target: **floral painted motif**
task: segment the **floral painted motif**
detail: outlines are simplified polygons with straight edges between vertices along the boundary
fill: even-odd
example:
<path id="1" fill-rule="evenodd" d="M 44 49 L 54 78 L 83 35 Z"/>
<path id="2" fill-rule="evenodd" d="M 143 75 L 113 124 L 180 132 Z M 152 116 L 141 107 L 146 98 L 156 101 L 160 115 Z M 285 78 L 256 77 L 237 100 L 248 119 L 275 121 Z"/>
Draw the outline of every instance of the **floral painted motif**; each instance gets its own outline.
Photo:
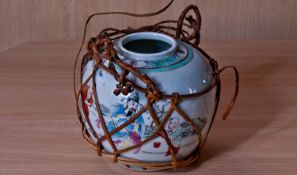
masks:
<path id="1" fill-rule="evenodd" d="M 85 112 L 86 116 L 89 116 L 90 109 L 93 108 L 94 104 L 94 99 L 92 93 L 92 91 L 89 85 L 85 85 L 87 86 L 84 86 L 82 92 L 83 108 Z"/>
<path id="2" fill-rule="evenodd" d="M 83 119 L 86 127 L 85 126 L 84 131 L 90 138 L 90 136 L 94 138 L 95 135 L 97 135 L 97 137 L 101 137 L 101 135 L 97 132 L 100 128 L 101 130 L 101 125 L 96 108 L 96 105 L 94 99 L 93 88 L 92 83 L 89 83 L 83 87 L 82 92 L 82 107 L 84 114 L 85 118 Z M 90 121 L 90 124 L 86 121 Z M 94 122 L 94 123 L 92 122 L 93 120 Z"/>

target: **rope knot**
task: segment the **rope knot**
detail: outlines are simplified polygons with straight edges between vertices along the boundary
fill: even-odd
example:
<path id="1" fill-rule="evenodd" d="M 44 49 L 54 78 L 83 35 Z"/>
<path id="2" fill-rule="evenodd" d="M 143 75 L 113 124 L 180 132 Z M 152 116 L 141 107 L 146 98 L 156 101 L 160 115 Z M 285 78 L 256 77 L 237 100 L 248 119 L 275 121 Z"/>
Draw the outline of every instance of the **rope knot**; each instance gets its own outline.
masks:
<path id="1" fill-rule="evenodd" d="M 121 92 L 123 95 L 127 95 L 133 91 L 134 89 L 133 85 L 131 83 L 127 82 L 128 83 L 120 83 L 115 86 L 117 87 L 113 92 L 117 97 Z"/>
<path id="2" fill-rule="evenodd" d="M 95 58 L 96 66 L 100 66 L 100 65 L 102 62 L 102 58 L 101 57 L 97 57 Z"/>
<path id="3" fill-rule="evenodd" d="M 125 78 L 128 74 L 130 72 L 124 69 L 117 79 L 119 83 L 115 86 L 117 87 L 113 92 L 117 97 L 121 92 L 124 95 L 126 95 L 134 90 L 134 89 L 133 85 L 129 82 L 127 82 L 126 83 Z"/>
<path id="4" fill-rule="evenodd" d="M 161 93 L 157 90 L 156 89 L 149 86 L 146 90 L 146 96 L 147 98 L 151 104 L 155 102 L 155 101 L 160 99 L 161 97 Z"/>
<path id="5" fill-rule="evenodd" d="M 88 43 L 87 46 L 87 50 L 90 51 L 96 46 L 95 41 L 96 43 L 96 38 L 92 37 L 93 38 L 90 38 Z"/>
<path id="6" fill-rule="evenodd" d="M 178 104 L 181 100 L 179 93 L 175 92 L 173 93 L 172 94 L 171 99 L 174 104 Z"/>

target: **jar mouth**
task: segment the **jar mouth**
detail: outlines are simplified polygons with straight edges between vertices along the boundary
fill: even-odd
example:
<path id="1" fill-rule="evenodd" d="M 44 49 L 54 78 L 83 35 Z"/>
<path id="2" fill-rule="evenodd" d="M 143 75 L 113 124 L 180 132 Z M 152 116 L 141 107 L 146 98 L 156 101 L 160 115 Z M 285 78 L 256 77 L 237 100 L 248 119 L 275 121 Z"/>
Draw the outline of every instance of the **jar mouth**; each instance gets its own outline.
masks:
<path id="1" fill-rule="evenodd" d="M 152 60 L 156 60 L 164 58 L 167 56 L 174 54 L 177 45 L 176 40 L 169 36 L 164 34 L 153 32 L 137 32 L 139 33 L 135 33 L 127 35 L 121 38 L 118 42 L 118 47 L 120 51 L 119 55 L 120 54 L 125 57 L 128 58 L 136 60 L 144 60 L 148 61 Z"/>

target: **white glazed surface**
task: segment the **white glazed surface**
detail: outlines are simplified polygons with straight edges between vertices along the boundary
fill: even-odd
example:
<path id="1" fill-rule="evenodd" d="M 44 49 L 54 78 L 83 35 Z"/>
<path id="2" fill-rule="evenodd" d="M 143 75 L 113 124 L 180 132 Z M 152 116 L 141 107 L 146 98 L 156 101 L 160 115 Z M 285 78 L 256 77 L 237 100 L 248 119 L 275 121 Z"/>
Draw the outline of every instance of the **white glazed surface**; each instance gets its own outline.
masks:
<path id="1" fill-rule="evenodd" d="M 158 86 L 163 93 L 170 94 L 176 92 L 180 94 L 189 94 L 201 91 L 206 88 L 214 81 L 211 68 L 206 58 L 196 49 L 192 49 L 193 57 L 190 62 L 180 67 L 166 71 L 154 71 L 146 73 Z M 126 96 L 122 95 L 116 96 L 113 93 L 117 83 L 113 76 L 100 69 L 96 73 L 95 79 L 96 85 L 96 90 L 101 107 L 104 114 L 104 119 L 107 124 L 111 123 L 118 126 L 124 122 L 147 103 L 145 95 L 135 90 Z M 188 155 L 195 149 L 198 144 L 198 139 L 196 134 L 190 134 L 191 129 L 177 113 L 174 111 L 169 120 L 164 127 L 176 150 L 177 158 L 182 158 Z M 209 127 L 213 115 L 215 104 L 215 88 L 208 93 L 202 96 L 184 100 L 178 106 L 202 128 L 202 135 L 205 136 Z M 159 136 L 138 148 L 122 154 L 121 156 L 127 157 L 150 162 L 165 162 L 173 159 L 168 152 L 168 147 L 164 139 Z M 147 111 L 141 115 L 143 121 L 136 122 L 129 128 L 125 128 L 120 131 L 126 135 L 122 137 L 111 137 L 116 144 L 117 149 L 122 149 L 133 145 L 142 141 L 148 136 L 146 131 L 155 131 L 151 127 L 152 119 Z M 95 130 L 97 136 L 101 137 L 104 133 L 100 124 L 94 101 L 94 95 L 92 91 L 93 84 L 91 80 L 88 84 L 89 88 L 85 91 L 85 95 L 81 101 L 85 103 L 81 108 L 81 112 L 87 129 L 90 134 L 92 141 L 96 144 L 97 140 L 90 128 L 91 127 Z M 161 121 L 169 107 L 169 101 L 157 101 L 154 108 Z M 85 82 L 87 78 L 91 73 L 95 62 L 92 60 L 85 65 L 83 73 L 82 82 Z M 112 148 L 107 141 L 103 141 L 103 146 L 105 150 L 112 152 Z M 143 83 L 137 80 L 133 75 L 129 74 L 128 78 L 143 86 Z M 88 108 L 87 115 L 90 121 L 90 125 L 85 119 L 86 116 L 83 107 Z M 177 45 L 184 45 L 190 48 L 192 47 L 178 40 Z"/>

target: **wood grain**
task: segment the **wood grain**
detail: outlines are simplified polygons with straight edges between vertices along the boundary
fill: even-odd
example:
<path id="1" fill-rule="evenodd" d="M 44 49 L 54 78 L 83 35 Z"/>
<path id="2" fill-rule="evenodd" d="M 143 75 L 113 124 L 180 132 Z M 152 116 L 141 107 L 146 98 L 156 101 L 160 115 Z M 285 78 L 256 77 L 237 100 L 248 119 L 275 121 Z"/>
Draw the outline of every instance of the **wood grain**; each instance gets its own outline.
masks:
<path id="1" fill-rule="evenodd" d="M 179 174 L 188 175 L 193 174 L 235 175 L 239 174 L 244 175 L 295 175 L 297 170 L 297 107 L 297 69 L 297 41 L 203 41 L 201 47 L 218 60 L 221 66 L 231 64 L 235 65 L 239 68 L 241 80 L 239 97 L 234 110 L 226 121 L 221 121 L 222 109 L 229 101 L 229 96 L 233 91 L 233 77 L 230 71 L 222 75 L 223 87 L 221 108 L 200 159 L 193 166 L 175 172 L 167 171 L 153 174 Z M 0 54 L 0 100 L 0 174 L 6 175 L 13 174 L 65 174 L 69 175 L 94 174 L 144 174 L 139 172 L 134 172 L 118 167 L 109 160 L 100 157 L 86 144 L 82 138 L 76 115 L 72 86 L 72 69 L 75 53 L 79 45 L 74 42 L 39 42 L 24 44 Z"/>
<path id="2" fill-rule="evenodd" d="M 0 0 L 0 23 L 1 21 L 0 30 L 0 51 L 8 49 L 17 45 L 24 42 L 33 41 L 67 41 L 72 40 L 76 37 L 75 24 L 75 14 L 73 13 L 76 5 L 74 0 L 5 0 Z"/>
<path id="3" fill-rule="evenodd" d="M 176 19 L 183 9 L 188 5 L 192 3 L 198 5 L 201 11 L 203 20 L 202 27 L 202 39 L 207 40 L 258 40 L 277 39 L 281 40 L 292 39 L 297 39 L 297 10 L 297 0 L 204 0 L 175 0 L 173 6 L 165 13 L 159 17 L 135 19 L 135 18 L 112 15 L 101 17 L 96 17 L 89 28 L 89 36 L 96 35 L 103 27 L 114 27 L 125 28 L 128 26 L 139 26 L 152 23 L 164 19 Z M 83 26 L 87 18 L 91 13 L 107 11 L 127 11 L 137 13 L 151 12 L 164 6 L 170 0 L 89 0 L 87 1 L 81 0 L 0 0 L 0 36 L 1 40 L 0 45 L 0 51 L 7 49 L 27 41 L 71 41 L 81 39 Z"/>
<path id="4" fill-rule="evenodd" d="M 115 15 L 111 15 L 104 17 L 96 17 L 93 24 L 90 28 L 94 35 L 102 28 L 108 26 L 120 28 L 128 26 L 141 26 L 145 24 L 150 24 L 154 22 L 166 19 L 177 19 L 179 15 L 186 6 L 190 4 L 194 4 L 198 5 L 202 15 L 202 39 L 209 40 L 250 40 L 285 39 L 297 39 L 296 28 L 297 30 L 297 13 L 295 9 L 297 8 L 297 1 L 293 0 L 236 0 L 183 0 L 185 1 L 176 0 L 173 4 L 165 13 L 158 17 L 150 18 L 142 18 L 140 19 Z M 131 0 L 112 0 L 106 1 L 91 0 L 87 1 L 78 1 L 77 9 L 78 18 L 77 27 L 79 39 L 80 37 L 79 33 L 82 33 L 84 22 L 91 13 L 106 11 L 128 11 L 136 13 L 150 12 L 160 8 L 166 4 L 170 0 L 157 1 L 139 0 L 135 1 Z"/>

